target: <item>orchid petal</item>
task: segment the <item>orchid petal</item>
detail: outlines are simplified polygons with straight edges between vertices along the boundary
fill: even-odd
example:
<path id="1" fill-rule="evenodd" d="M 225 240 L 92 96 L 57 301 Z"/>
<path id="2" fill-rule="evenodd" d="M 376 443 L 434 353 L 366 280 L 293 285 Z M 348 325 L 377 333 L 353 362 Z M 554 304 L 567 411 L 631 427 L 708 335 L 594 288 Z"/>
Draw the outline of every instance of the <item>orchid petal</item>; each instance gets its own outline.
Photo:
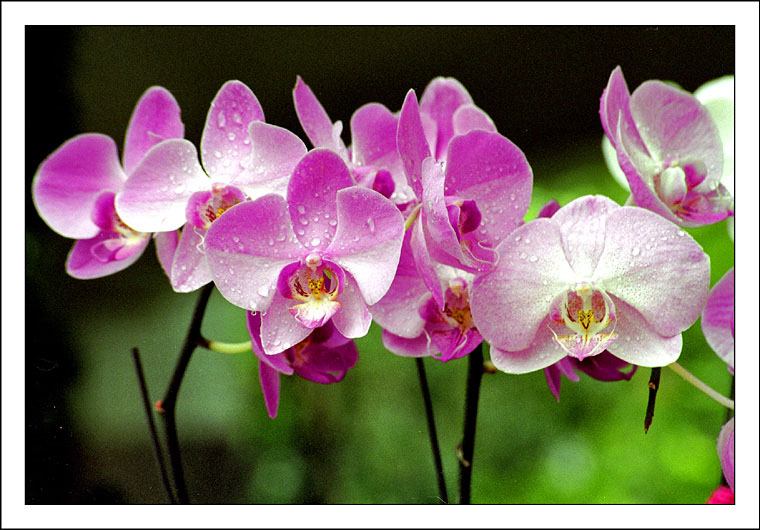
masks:
<path id="1" fill-rule="evenodd" d="M 709 284 L 709 258 L 691 236 L 673 224 L 648 210 L 632 207 L 621 207 L 611 212 L 606 221 L 606 239 L 592 281 L 598 281 L 597 285 L 633 306 L 660 336 L 670 337 L 680 333 L 692 325 L 703 309 L 707 300 Z"/>
<path id="2" fill-rule="evenodd" d="M 205 240 L 206 257 L 215 282 L 221 294 L 232 303 L 253 311 L 265 311 L 273 297 L 280 271 L 285 266 L 301 259 L 307 252 L 295 238 L 285 200 L 278 195 L 268 195 L 251 202 L 242 203 L 232 207 L 212 223 Z"/>
<path id="3" fill-rule="evenodd" d="M 181 227 L 186 221 L 185 211 L 188 200 L 192 194 L 198 191 L 210 189 L 212 183 L 200 167 L 194 145 L 186 139 L 169 139 L 151 148 L 116 196 L 116 208 L 119 215 L 125 223 L 134 229 L 145 232 L 160 232 L 174 230 Z"/>
<path id="4" fill-rule="evenodd" d="M 275 292 L 271 302 L 261 317 L 262 322 L 260 335 L 263 350 L 268 355 L 278 354 L 294 346 L 306 338 L 313 331 L 299 323 L 292 315 L 289 309 L 293 301 L 282 296 L 279 292 Z"/>
<path id="5" fill-rule="evenodd" d="M 492 363 L 500 370 L 509 373 L 518 374 L 527 373 L 545 368 L 559 361 L 566 356 L 565 352 L 554 339 L 549 327 L 549 317 L 543 319 L 534 336 L 526 348 L 515 351 L 508 351 L 500 348 L 490 343 L 490 355 Z"/>
<path id="6" fill-rule="evenodd" d="M 640 136 L 630 110 L 630 101 L 631 97 L 620 67 L 618 66 L 613 71 L 608 81 L 607 87 L 603 92 L 600 104 L 600 115 L 603 128 L 607 136 L 616 149 L 620 143 L 617 137 L 618 129 L 622 130 L 629 139 L 631 146 L 637 151 L 641 151 L 644 155 L 650 156 Z"/>
<path id="7" fill-rule="evenodd" d="M 124 270 L 132 264 L 142 255 L 150 240 L 148 236 L 143 237 L 133 243 L 124 245 L 129 246 L 128 253 L 123 259 L 112 259 L 105 262 L 98 259 L 93 255 L 92 248 L 113 237 L 108 232 L 102 232 L 97 236 L 90 239 L 79 239 L 73 246 L 68 256 L 66 264 L 66 270 L 69 275 L 78 279 L 91 279 L 103 277 Z"/>
<path id="8" fill-rule="evenodd" d="M 338 297 L 341 307 L 339 311 L 332 317 L 332 321 L 338 331 L 347 338 L 357 338 L 365 336 L 368 332 L 372 319 L 365 302 L 359 290 L 356 286 L 356 280 L 347 276 L 343 291 Z"/>
<path id="9" fill-rule="evenodd" d="M 246 324 L 251 340 L 252 351 L 259 360 L 278 372 L 290 375 L 295 371 L 288 361 L 285 353 L 281 353 L 272 355 L 267 355 L 264 351 L 261 342 L 261 313 L 256 312 L 246 311 Z"/>
<path id="10" fill-rule="evenodd" d="M 397 269 L 404 235 L 404 220 L 398 208 L 390 201 L 375 191 L 359 187 L 350 187 L 337 192 L 336 204 L 337 210 L 337 228 L 334 239 L 323 253 L 353 275 L 368 306 L 379 301 L 390 287 Z"/>
<path id="11" fill-rule="evenodd" d="M 470 305 L 475 324 L 484 339 L 501 349 L 516 352 L 524 350 L 532 343 L 555 298 L 575 282 L 577 276 L 570 267 L 564 252 L 559 224 L 549 219 L 537 219 L 518 228 L 506 239 L 500 243 L 496 250 L 501 257 L 494 269 L 489 273 L 476 277 L 470 297 Z M 526 366 L 534 366 L 534 361 L 526 362 Z M 543 368 L 552 362 L 548 363 L 531 369 Z M 549 340 L 553 340 L 552 335 L 547 328 Z"/>
<path id="12" fill-rule="evenodd" d="M 260 104 L 253 92 L 242 82 L 234 80 L 225 83 L 220 89 L 213 100 L 208 113 L 201 140 L 201 155 L 204 169 L 214 180 L 228 184 L 245 169 L 244 162 L 251 153 L 251 141 L 249 135 L 249 124 L 254 121 L 264 121 L 265 117 Z"/>
<path id="13" fill-rule="evenodd" d="M 159 232 L 154 235 L 157 257 L 159 262 L 167 277 L 171 278 L 171 267 L 179 240 L 179 234 L 177 230 L 167 232 Z"/>
<path id="14" fill-rule="evenodd" d="M 421 176 L 423 160 L 431 156 L 416 97 L 414 91 L 410 90 L 407 94 L 399 116 L 397 136 L 397 146 L 409 184 L 417 198 L 421 200 L 423 195 L 422 176 Z"/>
<path id="15" fill-rule="evenodd" d="M 352 161 L 356 164 L 362 166 L 366 165 L 385 166 L 387 159 L 398 159 L 398 153 L 396 147 L 396 135 L 399 119 L 390 112 L 384 105 L 377 103 L 371 103 L 363 106 L 354 112 L 351 118 L 350 124 L 352 143 L 351 147 L 352 155 Z"/>
<path id="16" fill-rule="evenodd" d="M 280 385 L 280 373 L 272 368 L 259 359 L 259 370 L 260 382 L 268 414 L 272 420 L 276 417 L 278 409 Z"/>
<path id="17" fill-rule="evenodd" d="M 123 161 L 124 170 L 129 176 L 152 146 L 166 139 L 175 138 L 182 138 L 184 134 L 184 125 L 181 120 L 180 108 L 172 94 L 163 87 L 155 86 L 145 91 L 138 102 L 132 114 L 127 130 L 124 144 Z"/>
<path id="18" fill-rule="evenodd" d="M 444 297 L 442 288 L 432 259 L 429 252 L 424 231 L 425 217 L 425 211 L 419 213 L 419 218 L 413 223 L 410 245 L 416 266 L 422 280 L 440 307 L 444 307 Z"/>
<path id="19" fill-rule="evenodd" d="M 298 239 L 304 247 L 318 250 L 327 249 L 336 233 L 336 225 L 340 223 L 339 214 L 336 210 L 336 196 L 339 190 L 352 186 L 351 175 L 344 161 L 332 151 L 325 149 L 315 149 L 306 154 L 298 163 L 288 185 L 287 197 L 290 216 Z"/>
<path id="20" fill-rule="evenodd" d="M 299 120 L 307 136 L 315 148 L 323 147 L 333 150 L 343 159 L 347 160 L 347 154 L 345 146 L 338 135 L 336 139 L 334 126 L 326 112 L 308 85 L 298 75 L 293 95 L 296 112 Z"/>
<path id="21" fill-rule="evenodd" d="M 90 214 L 97 196 L 104 191 L 118 192 L 126 177 L 119 163 L 117 147 L 115 143 L 110 137 L 100 134 L 83 134 L 68 140 L 42 162 L 33 180 L 32 189 L 32 197 L 38 212 L 45 222 L 56 232 L 65 237 L 78 239 L 93 238 L 100 232 L 99 228 L 91 221 Z"/>
<path id="22" fill-rule="evenodd" d="M 734 416 L 722 427 L 718 438 L 717 449 L 723 473 L 729 487 L 734 491 L 735 481 L 734 443 Z"/>
<path id="23" fill-rule="evenodd" d="M 430 115 L 437 124 L 437 136 L 434 155 L 437 160 L 445 158 L 449 141 L 454 136 L 453 115 L 460 106 L 473 103 L 471 96 L 460 82 L 453 78 L 437 77 L 431 81 L 425 89 L 420 99 L 420 113 Z"/>
<path id="24" fill-rule="evenodd" d="M 723 361 L 727 363 L 730 371 L 734 371 L 734 328 L 735 310 L 734 301 L 735 291 L 734 268 L 732 267 L 712 288 L 701 318 L 701 325 L 704 337 L 709 345 Z"/>
<path id="25" fill-rule="evenodd" d="M 385 348 L 397 355 L 408 357 L 419 357 L 430 356 L 437 351 L 430 339 L 424 332 L 413 338 L 407 338 L 396 335 L 384 329 L 382 332 L 382 341 Z"/>
<path id="26" fill-rule="evenodd" d="M 496 132 L 496 128 L 491 118 L 483 110 L 472 104 L 466 104 L 457 108 L 453 115 L 453 123 L 454 135 L 462 135 L 472 130 L 480 129 L 492 132 Z"/>
<path id="27" fill-rule="evenodd" d="M 203 245 L 207 230 L 195 227 L 188 223 L 182 231 L 171 268 L 171 283 L 175 292 L 192 292 L 212 281 L 212 273 L 207 263 Z"/>

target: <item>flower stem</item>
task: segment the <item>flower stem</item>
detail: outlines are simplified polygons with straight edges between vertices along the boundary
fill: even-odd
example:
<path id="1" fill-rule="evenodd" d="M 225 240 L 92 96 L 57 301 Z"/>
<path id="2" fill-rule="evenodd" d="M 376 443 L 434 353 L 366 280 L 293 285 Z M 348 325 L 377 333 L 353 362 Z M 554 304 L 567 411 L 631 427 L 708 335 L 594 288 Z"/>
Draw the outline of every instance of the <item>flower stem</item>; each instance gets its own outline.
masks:
<path id="1" fill-rule="evenodd" d="M 471 498 L 471 483 L 476 425 L 480 388 L 483 372 L 483 355 L 481 342 L 468 356 L 468 376 L 466 386 L 464 429 L 463 439 L 461 445 L 461 455 L 459 455 L 460 483 L 460 504 L 470 504 Z"/>
<path id="2" fill-rule="evenodd" d="M 153 412 L 144 375 L 143 369 L 138 348 L 136 346 L 132 351 L 144 405 L 149 426 L 149 429 L 154 446 L 155 453 L 163 483 L 168 497 L 171 504 L 176 504 L 177 501 L 172 490 L 163 456 L 163 451 L 158 436 L 153 416 Z"/>
<path id="3" fill-rule="evenodd" d="M 635 200 L 633 194 L 634 193 L 631 193 L 626 200 L 623 206 L 635 206 Z"/>
<path id="4" fill-rule="evenodd" d="M 250 339 L 249 341 L 237 343 L 229 343 L 217 341 L 207 341 L 203 346 L 208 349 L 219 353 L 230 354 L 235 354 L 248 352 L 252 350 Z"/>
<path id="5" fill-rule="evenodd" d="M 422 357 L 415 358 L 426 414 L 428 430 L 436 470 L 440 500 L 445 504 L 449 503 L 446 486 L 436 429 L 431 398 Z"/>
<path id="6" fill-rule="evenodd" d="M 645 434 L 646 434 L 653 420 L 655 406 L 656 396 L 660 386 L 661 366 L 652 368 L 648 385 L 649 387 L 649 391 L 647 407 L 645 415 Z"/>
<path id="7" fill-rule="evenodd" d="M 185 340 L 175 367 L 173 375 L 161 404 L 160 408 L 163 414 L 167 439 L 167 444 L 177 497 L 180 504 L 189 504 L 189 499 L 182 466 L 180 449 L 177 434 L 175 413 L 177 397 L 184 374 L 194 351 L 198 346 L 206 346 L 207 342 L 201 335 L 201 325 L 207 304 L 213 288 L 213 283 L 209 283 L 201 290 Z"/>
<path id="8" fill-rule="evenodd" d="M 720 404 L 731 410 L 734 410 L 734 400 L 727 398 L 698 379 L 679 364 L 675 362 L 668 365 L 671 369 L 685 380 Z"/>

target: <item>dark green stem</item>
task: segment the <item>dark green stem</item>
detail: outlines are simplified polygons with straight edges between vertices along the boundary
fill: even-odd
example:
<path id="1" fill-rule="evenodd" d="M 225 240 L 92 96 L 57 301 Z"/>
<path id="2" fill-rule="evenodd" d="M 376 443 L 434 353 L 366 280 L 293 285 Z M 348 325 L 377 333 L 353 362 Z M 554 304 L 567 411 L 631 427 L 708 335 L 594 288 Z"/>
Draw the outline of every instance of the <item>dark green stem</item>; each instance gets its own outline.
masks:
<path id="1" fill-rule="evenodd" d="M 460 504 L 470 504 L 471 498 L 471 484 L 476 425 L 480 388 L 483 372 L 483 356 L 482 343 L 468 355 L 468 374 L 466 386 L 466 392 L 464 426 L 464 432 L 459 459 L 460 477 Z"/>
<path id="2" fill-rule="evenodd" d="M 177 497 L 180 504 L 189 504 L 189 499 L 182 464 L 179 444 L 176 427 L 175 411 L 178 394 L 183 377 L 195 349 L 206 344 L 206 340 L 201 336 L 201 325 L 207 304 L 213 288 L 213 283 L 209 283 L 202 289 L 197 302 L 190 325 L 171 380 L 164 398 L 161 403 L 159 411 L 163 413 L 167 439 L 167 445 Z"/>
<path id="3" fill-rule="evenodd" d="M 647 433 L 649 428 L 652 423 L 654 414 L 656 397 L 660 384 L 661 367 L 654 367 L 651 372 L 650 379 L 648 384 L 649 388 L 649 393 L 644 425 L 645 425 L 645 434 Z"/>
<path id="4" fill-rule="evenodd" d="M 426 414 L 428 431 L 436 470 L 440 500 L 445 504 L 449 503 L 438 440 L 431 398 L 422 357 L 415 358 Z"/>

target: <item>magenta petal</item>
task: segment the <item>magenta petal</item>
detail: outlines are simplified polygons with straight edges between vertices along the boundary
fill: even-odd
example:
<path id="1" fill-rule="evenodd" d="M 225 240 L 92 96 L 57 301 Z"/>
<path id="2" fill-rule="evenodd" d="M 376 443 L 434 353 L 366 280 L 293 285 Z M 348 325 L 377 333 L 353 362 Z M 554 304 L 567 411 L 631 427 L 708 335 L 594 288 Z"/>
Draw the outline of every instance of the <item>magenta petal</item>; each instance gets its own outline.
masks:
<path id="1" fill-rule="evenodd" d="M 212 281 L 211 271 L 206 261 L 206 257 L 203 248 L 204 238 L 208 231 L 195 227 L 188 223 L 182 231 L 174 257 L 171 269 L 171 282 L 173 289 L 177 292 L 192 292 Z"/>
<path id="2" fill-rule="evenodd" d="M 621 207 L 611 212 L 607 218 L 605 244 L 594 274 L 599 286 L 636 308 L 659 335 L 670 337 L 680 333 L 692 325 L 699 316 L 706 303 L 709 286 L 709 258 L 691 236 L 669 221 L 647 210 L 633 207 Z M 634 360 L 618 355 L 628 361 L 637 364 Z"/>
<path id="3" fill-rule="evenodd" d="M 734 492 L 727 486 L 720 485 L 710 496 L 706 502 L 706 504 L 726 504 L 731 505 L 735 504 L 735 499 Z"/>
<path id="4" fill-rule="evenodd" d="M 359 108 L 351 117 L 350 125 L 352 142 L 351 149 L 353 162 L 361 166 L 372 165 L 383 167 L 390 165 L 398 158 L 398 152 L 396 148 L 396 135 L 398 123 L 398 117 L 393 115 L 385 106 L 378 103 L 370 103 Z"/>
<path id="5" fill-rule="evenodd" d="M 394 277 L 398 265 L 404 234 L 404 220 L 398 208 L 390 201 L 375 191 L 355 186 L 337 191 L 337 230 L 334 238 L 329 247 L 324 251 L 324 255 L 337 263 L 354 277 L 368 306 L 376 303 L 387 291 Z"/>
<path id="6" fill-rule="evenodd" d="M 201 157 L 207 173 L 216 181 L 229 183 L 244 170 L 243 161 L 247 159 L 251 151 L 251 145 L 248 128 L 251 121 L 264 121 L 264 113 L 256 97 L 247 85 L 241 82 L 233 80 L 225 83 L 215 96 L 208 113 L 201 141 Z"/>
<path id="7" fill-rule="evenodd" d="M 735 291 L 734 268 L 732 267 L 712 288 L 701 318 L 701 325 L 704 337 L 713 350 L 728 366 L 732 373 L 734 369 L 734 322 L 735 316 L 734 295 Z"/>
<path id="8" fill-rule="evenodd" d="M 616 312 L 616 323 L 615 332 L 618 338 L 606 348 L 611 354 L 628 363 L 648 367 L 665 366 L 677 360 L 682 350 L 682 337 L 680 333 L 669 337 L 660 335 L 642 316 L 634 307 L 613 296 Z"/>
<path id="9" fill-rule="evenodd" d="M 374 320 L 382 327 L 395 335 L 406 338 L 416 337 L 422 333 L 424 323 L 417 310 L 424 298 L 429 295 L 429 291 L 420 277 L 415 264 L 411 246 L 412 231 L 407 229 L 403 242 L 397 271 L 388 292 L 375 304 L 369 308 Z"/>
<path id="10" fill-rule="evenodd" d="M 155 86 L 148 89 L 140 98 L 131 116 L 124 143 L 123 162 L 124 171 L 129 175 L 134 169 L 152 146 L 163 140 L 173 138 L 182 138 L 184 134 L 184 125 L 181 120 L 179 105 L 171 93 L 163 87 Z"/>
<path id="11" fill-rule="evenodd" d="M 454 135 L 453 115 L 460 106 L 472 103 L 472 98 L 462 84 L 454 78 L 437 77 L 431 81 L 425 89 L 420 99 L 420 113 L 430 115 L 437 124 L 437 136 L 434 157 L 439 160 L 444 158 L 449 142 Z"/>
<path id="12" fill-rule="evenodd" d="M 733 417 L 722 427 L 718 438 L 717 449 L 723 472 L 726 481 L 733 492 L 735 486 L 734 437 L 734 419 Z"/>
<path id="13" fill-rule="evenodd" d="M 32 198 L 41 217 L 53 230 L 65 237 L 80 239 L 96 237 L 100 229 L 91 221 L 90 213 L 97 197 L 103 191 L 117 192 L 126 178 L 119 163 L 116 143 L 110 137 L 100 134 L 83 134 L 70 139 L 45 159 L 40 165 L 32 183 Z"/>
<path id="14" fill-rule="evenodd" d="M 294 346 L 306 338 L 313 331 L 299 323 L 292 315 L 289 310 L 294 301 L 282 296 L 279 292 L 275 292 L 270 305 L 262 314 L 261 337 L 262 348 L 267 355 L 278 354 Z"/>
<path id="15" fill-rule="evenodd" d="M 285 200 L 278 195 L 268 195 L 251 202 L 241 203 L 229 209 L 211 224 L 205 240 L 206 257 L 215 282 L 221 294 L 235 305 L 254 311 L 266 310 L 276 289 L 277 279 L 282 268 L 300 259 L 307 253 L 297 240 L 293 232 Z"/>
<path id="16" fill-rule="evenodd" d="M 179 240 L 179 234 L 177 230 L 169 232 L 161 232 L 154 234 L 154 238 L 158 260 L 167 277 L 171 278 L 171 269 L 174 256 Z"/>
<path id="17" fill-rule="evenodd" d="M 290 375 L 294 373 L 294 369 L 287 360 L 286 353 L 282 353 L 271 355 L 267 355 L 264 351 L 261 342 L 261 314 L 257 312 L 246 311 L 246 324 L 251 340 L 252 351 L 259 360 L 278 372 Z"/>
<path id="18" fill-rule="evenodd" d="M 558 403 L 560 399 L 561 383 L 561 376 L 563 374 L 571 380 L 577 382 L 579 377 L 574 370 L 574 366 L 578 364 L 576 360 L 569 357 L 564 357 L 555 363 L 545 368 L 544 373 L 549 388 Z M 592 360 L 597 357 L 591 357 Z"/>
<path id="19" fill-rule="evenodd" d="M 423 195 L 421 176 L 423 160 L 431 156 L 430 150 L 421 119 L 415 92 L 411 89 L 407 94 L 404 104 L 401 110 L 398 123 L 397 140 L 398 151 L 410 186 L 420 201 Z"/>
<path id="20" fill-rule="evenodd" d="M 560 204 L 554 199 L 549 200 L 539 211 L 536 217 L 539 218 L 551 218 L 560 208 Z"/>
<path id="21" fill-rule="evenodd" d="M 464 332 L 457 327 L 453 327 L 446 323 L 428 323 L 425 328 L 427 333 L 440 354 L 433 354 L 433 357 L 443 362 L 460 358 L 472 352 L 483 340 L 477 329 L 471 328 Z"/>
<path id="22" fill-rule="evenodd" d="M 368 333 L 372 318 L 367 308 L 367 305 L 356 285 L 355 279 L 351 278 L 347 275 L 346 282 L 343 290 L 337 299 L 341 305 L 340 309 L 332 318 L 332 322 L 337 330 L 344 336 L 348 338 L 357 338 L 365 336 Z"/>
<path id="23" fill-rule="evenodd" d="M 307 136 L 315 148 L 322 147 L 331 149 L 344 159 L 347 159 L 346 149 L 339 135 L 335 133 L 340 130 L 335 128 L 326 112 L 308 85 L 298 76 L 296 85 L 293 92 L 295 108 L 300 122 Z"/>
<path id="24" fill-rule="evenodd" d="M 548 326 L 549 322 L 548 316 L 542 322 L 532 340 L 526 348 L 516 351 L 509 351 L 501 349 L 491 343 L 490 350 L 491 361 L 498 369 L 507 373 L 522 374 L 542 369 L 555 363 L 567 355 L 565 351 L 556 343 Z"/>
<path id="25" fill-rule="evenodd" d="M 638 367 L 612 355 L 609 351 L 604 351 L 598 355 L 587 358 L 580 362 L 576 362 L 576 367 L 584 373 L 597 380 L 611 382 L 609 381 L 630 380 L 636 371 Z M 632 370 L 624 371 L 623 370 L 632 366 Z"/>
<path id="26" fill-rule="evenodd" d="M 395 335 L 387 330 L 383 330 L 382 335 L 382 341 L 385 348 L 397 355 L 408 357 L 417 357 L 430 356 L 437 351 L 427 335 L 423 333 L 413 338 L 406 338 Z"/>
<path id="27" fill-rule="evenodd" d="M 461 105 L 454 113 L 453 120 L 454 135 L 462 135 L 472 130 L 480 129 L 492 132 L 496 132 L 496 128 L 490 117 L 482 110 L 473 104 Z"/>
<path id="28" fill-rule="evenodd" d="M 212 183 L 200 167 L 194 145 L 186 139 L 170 139 L 154 146 L 135 169 L 116 197 L 116 210 L 125 223 L 134 229 L 145 232 L 158 232 L 174 230 L 181 227 L 186 221 L 185 211 L 188 200 L 192 194 L 198 191 L 210 189 Z"/>
<path id="29" fill-rule="evenodd" d="M 705 181 L 708 185 L 720 181 L 723 163 L 723 150 L 717 130 L 706 108 L 702 106 L 696 98 L 687 92 L 683 91 L 659 81 L 647 81 L 636 89 L 630 98 L 630 110 L 639 132 L 652 157 L 663 162 L 666 168 L 670 163 L 693 159 L 699 160 L 706 166 L 707 174 Z"/>
<path id="30" fill-rule="evenodd" d="M 326 248 L 333 239 L 339 219 L 336 209 L 336 196 L 339 190 L 352 185 L 351 175 L 344 161 L 332 151 L 325 149 L 315 149 L 305 155 L 298 163 L 288 185 L 287 197 L 290 216 L 298 239 L 304 247 L 318 250 Z"/>
<path id="31" fill-rule="evenodd" d="M 475 130 L 464 135 L 453 138 L 449 144 L 446 167 L 446 194 L 476 201 L 483 218 L 487 220 L 480 230 L 487 236 L 487 241 L 495 245 L 522 223 L 525 214 L 530 204 L 533 180 L 532 171 L 525 156 L 519 148 L 506 138 L 497 133 L 480 130 Z"/>
<path id="32" fill-rule="evenodd" d="M 410 244 L 416 266 L 422 280 L 440 307 L 444 306 L 443 290 L 428 249 L 424 232 L 425 211 L 419 213 L 419 218 L 413 223 Z"/>
<path id="33" fill-rule="evenodd" d="M 610 213 L 620 208 L 618 204 L 604 196 L 586 196 L 574 200 L 563 207 L 552 216 L 553 221 L 559 223 L 564 247 L 570 264 L 573 269 L 580 277 L 589 278 L 593 274 L 605 245 L 606 229 L 606 220 Z"/>
<path id="34" fill-rule="evenodd" d="M 277 414 L 279 400 L 280 382 L 280 373 L 260 360 L 259 365 L 260 382 L 268 414 L 271 419 L 275 418 Z"/>
<path id="35" fill-rule="evenodd" d="M 618 149 L 618 140 L 617 135 L 618 128 L 625 132 L 631 143 L 637 150 L 649 155 L 640 136 L 630 110 L 630 94 L 620 67 L 618 66 L 613 71 L 608 81 L 608 85 L 603 93 L 600 104 L 600 115 L 603 127 L 614 148 Z"/>
<path id="36" fill-rule="evenodd" d="M 569 265 L 563 248 L 561 231 L 558 224 L 551 219 L 537 219 L 518 228 L 496 248 L 500 258 L 494 269 L 489 273 L 476 277 L 470 299 L 471 310 L 476 325 L 484 339 L 503 350 L 520 351 L 529 347 L 555 298 L 575 282 L 577 277 Z M 552 340 L 552 335 L 547 328 L 548 337 Z"/>
<path id="37" fill-rule="evenodd" d="M 113 259 L 104 263 L 93 255 L 92 248 L 111 237 L 107 232 L 102 232 L 97 236 L 90 239 L 80 239 L 73 246 L 68 256 L 66 266 L 67 273 L 76 279 L 91 279 L 103 277 L 123 270 L 135 262 L 142 255 L 151 238 L 147 235 L 129 245 L 126 256 L 122 259 Z"/>
<path id="38" fill-rule="evenodd" d="M 268 193 L 276 193 L 285 197 L 287 190 L 287 185 L 296 165 L 307 152 L 305 144 L 293 133 L 283 128 L 257 121 L 252 121 L 249 127 L 249 132 L 252 145 L 250 163 L 247 171 L 242 173 L 235 179 L 234 184 L 245 189 L 250 197 L 257 198 Z"/>

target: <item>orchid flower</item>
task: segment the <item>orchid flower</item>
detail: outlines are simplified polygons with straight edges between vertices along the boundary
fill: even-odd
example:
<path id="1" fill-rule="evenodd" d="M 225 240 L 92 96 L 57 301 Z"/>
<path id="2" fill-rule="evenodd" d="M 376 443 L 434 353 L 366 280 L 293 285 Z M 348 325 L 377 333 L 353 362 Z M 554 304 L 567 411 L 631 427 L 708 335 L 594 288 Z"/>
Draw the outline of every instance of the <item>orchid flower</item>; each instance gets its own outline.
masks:
<path id="1" fill-rule="evenodd" d="M 203 244 L 208 227 L 225 211 L 236 204 L 269 193 L 278 193 L 284 196 L 288 179 L 297 162 L 306 152 L 306 147 L 298 137 L 284 129 L 264 123 L 264 114 L 256 97 L 246 85 L 238 81 L 229 81 L 223 85 L 212 102 L 206 121 L 201 142 L 202 169 L 194 145 L 186 140 L 171 140 L 150 151 L 116 197 L 116 208 L 121 216 L 138 229 L 150 231 L 168 231 L 184 227 L 173 257 L 170 278 L 172 286 L 176 292 L 191 292 L 211 281 L 211 274 L 205 259 Z"/>
<path id="2" fill-rule="evenodd" d="M 252 350 L 258 359 L 260 382 L 268 414 L 273 420 L 277 414 L 280 386 L 280 374 L 290 375 L 295 374 L 305 379 L 324 384 L 339 382 L 344 378 L 348 370 L 354 366 L 358 359 L 358 352 L 353 340 L 342 336 L 330 321 L 320 327 L 313 330 L 306 338 L 281 353 L 270 355 L 266 354 L 261 343 L 261 332 L 262 319 L 260 314 L 247 311 L 246 316 L 247 327 L 251 338 Z"/>
<path id="3" fill-rule="evenodd" d="M 404 232 L 402 215 L 393 203 L 375 191 L 353 185 L 349 171 L 342 159 L 332 151 L 321 148 L 309 152 L 299 161 L 290 180 L 286 198 L 272 194 L 233 207 L 210 226 L 205 243 L 206 256 L 216 285 L 222 295 L 232 303 L 248 310 L 262 312 L 261 340 L 263 349 L 268 355 L 279 353 L 293 346 L 331 319 L 338 331 L 346 337 L 355 338 L 367 334 L 371 320 L 367 307 L 381 299 L 391 285 L 398 263 Z"/>
<path id="4" fill-rule="evenodd" d="M 734 417 L 732 417 L 722 427 L 718 437 L 717 445 L 717 449 L 723 473 L 727 483 L 733 493 L 735 484 L 734 479 L 735 466 L 734 461 Z"/>
<path id="5" fill-rule="evenodd" d="M 475 128 L 448 139 L 445 163 L 432 157 L 414 90 L 409 90 L 399 120 L 397 144 L 409 183 L 415 194 L 417 205 L 410 217 L 412 235 L 411 244 L 418 271 L 440 307 L 444 307 L 443 290 L 435 273 L 435 262 L 476 273 L 486 270 L 497 260 L 493 248 L 521 223 L 530 202 L 532 187 L 532 171 L 523 153 L 510 141 L 496 132 Z"/>
<path id="6" fill-rule="evenodd" d="M 144 251 L 150 239 L 149 232 L 133 226 L 117 213 L 114 206 L 114 198 L 150 148 L 166 139 L 183 137 L 184 131 L 179 107 L 173 96 L 163 87 L 151 87 L 142 95 L 133 112 L 126 132 L 122 163 L 119 162 L 117 146 L 113 139 L 105 135 L 94 133 L 78 135 L 66 142 L 42 162 L 33 180 L 32 195 L 35 206 L 42 219 L 55 231 L 65 237 L 77 240 L 68 256 L 66 267 L 68 274 L 79 279 L 97 278 L 121 271 L 136 261 Z M 160 261 L 165 264 L 165 254 L 161 243 L 157 240 Z"/>
<path id="7" fill-rule="evenodd" d="M 396 133 L 398 117 L 382 104 L 370 103 L 362 106 L 353 113 L 350 122 L 352 145 L 348 150 L 340 137 L 343 126 L 341 120 L 333 123 L 309 86 L 298 75 L 293 94 L 294 104 L 300 122 L 307 136 L 315 148 L 327 148 L 338 154 L 348 167 L 355 182 L 360 185 L 375 190 L 399 205 L 407 203 L 413 196 L 405 179 L 396 147 Z"/>
<path id="8" fill-rule="evenodd" d="M 704 337 L 713 350 L 727 365 L 729 371 L 734 374 L 734 268 L 732 267 L 711 289 L 706 305 L 702 313 L 701 324 Z"/>
<path id="9" fill-rule="evenodd" d="M 600 102 L 600 115 L 603 128 L 616 152 L 618 162 L 627 178 L 634 199 L 638 206 L 649 209 L 682 226 L 691 227 L 715 223 L 733 214 L 731 196 L 721 181 L 723 166 L 723 148 L 717 128 L 707 109 L 691 94 L 659 81 L 646 81 L 630 95 L 621 71 L 618 66 L 612 73 Z"/>
<path id="10" fill-rule="evenodd" d="M 681 333 L 695 322 L 706 302 L 709 284 L 709 258 L 690 236 L 673 223 L 642 208 L 622 207 L 603 196 L 587 196 L 572 201 L 549 218 L 537 219 L 518 228 L 495 248 L 501 258 L 494 269 L 476 278 L 470 300 L 470 305 L 475 324 L 481 334 L 491 345 L 491 359 L 497 368 L 510 373 L 524 373 L 544 368 L 567 356 L 580 360 L 608 351 L 625 362 L 650 367 L 667 365 L 679 357 L 682 345 Z"/>

